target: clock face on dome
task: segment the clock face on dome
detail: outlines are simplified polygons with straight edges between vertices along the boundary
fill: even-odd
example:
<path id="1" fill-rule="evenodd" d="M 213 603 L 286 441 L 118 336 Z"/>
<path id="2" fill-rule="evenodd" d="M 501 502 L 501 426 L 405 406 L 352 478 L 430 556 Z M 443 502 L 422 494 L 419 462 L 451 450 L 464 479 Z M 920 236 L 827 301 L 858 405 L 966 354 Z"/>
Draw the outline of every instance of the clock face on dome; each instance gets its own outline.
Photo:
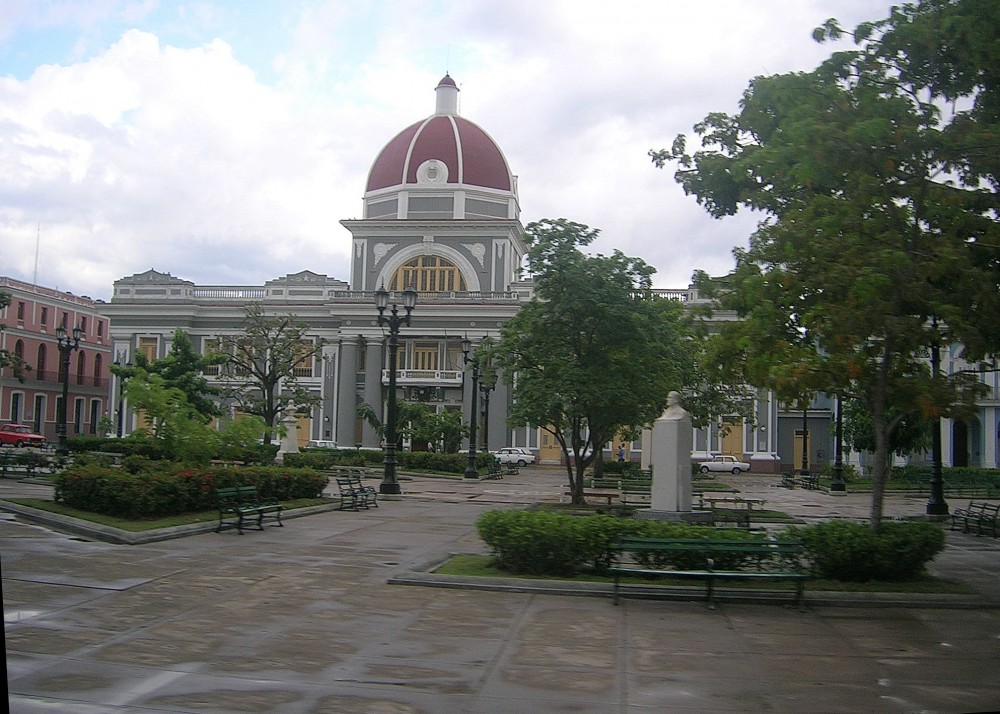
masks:
<path id="1" fill-rule="evenodd" d="M 447 164 L 436 159 L 431 159 L 424 162 L 418 167 L 416 175 L 418 183 L 435 185 L 447 183 L 448 177 L 448 173 Z"/>

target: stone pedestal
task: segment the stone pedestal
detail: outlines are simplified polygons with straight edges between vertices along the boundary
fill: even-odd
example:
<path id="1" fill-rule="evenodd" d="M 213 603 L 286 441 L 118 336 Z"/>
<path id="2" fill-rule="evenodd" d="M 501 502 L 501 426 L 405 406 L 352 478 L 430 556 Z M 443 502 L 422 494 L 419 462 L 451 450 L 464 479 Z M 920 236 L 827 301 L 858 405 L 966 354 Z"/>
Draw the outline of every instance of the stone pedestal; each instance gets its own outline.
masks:
<path id="1" fill-rule="evenodd" d="M 637 516 L 644 519 L 693 522 L 711 521 L 711 512 L 696 512 L 692 510 L 691 452 L 693 443 L 693 432 L 690 414 L 680 406 L 678 393 L 672 391 L 668 398 L 668 408 L 661 417 L 654 422 L 652 432 L 652 469 L 651 510 L 637 512 Z"/>
<path id="2" fill-rule="evenodd" d="M 298 453 L 299 451 L 297 436 L 297 418 L 294 410 L 294 406 L 290 402 L 281 420 L 284 430 L 284 434 L 281 438 L 280 446 L 275 459 L 277 463 L 282 464 L 285 453 Z"/>

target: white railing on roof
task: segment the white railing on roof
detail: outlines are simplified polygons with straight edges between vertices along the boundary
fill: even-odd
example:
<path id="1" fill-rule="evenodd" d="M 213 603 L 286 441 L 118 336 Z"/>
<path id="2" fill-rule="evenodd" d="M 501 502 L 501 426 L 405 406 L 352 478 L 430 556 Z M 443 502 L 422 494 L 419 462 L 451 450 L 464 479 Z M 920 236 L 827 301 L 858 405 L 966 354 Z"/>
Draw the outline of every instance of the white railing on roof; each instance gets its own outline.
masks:
<path id="1" fill-rule="evenodd" d="M 265 298 L 267 293 L 266 289 L 261 287 L 220 286 L 211 286 L 207 287 L 196 287 L 192 289 L 192 297 L 199 299 L 255 300 L 261 300 Z"/>

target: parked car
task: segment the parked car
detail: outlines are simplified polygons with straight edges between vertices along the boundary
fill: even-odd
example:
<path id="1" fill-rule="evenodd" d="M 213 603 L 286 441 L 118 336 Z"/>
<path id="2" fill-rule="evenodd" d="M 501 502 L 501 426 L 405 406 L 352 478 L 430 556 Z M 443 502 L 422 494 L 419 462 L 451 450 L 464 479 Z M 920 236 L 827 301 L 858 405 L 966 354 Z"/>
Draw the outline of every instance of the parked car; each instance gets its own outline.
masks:
<path id="1" fill-rule="evenodd" d="M 737 475 L 743 471 L 751 471 L 751 466 L 749 463 L 740 461 L 733 456 L 725 455 L 717 455 L 710 460 L 699 462 L 699 469 L 702 473 L 713 472 L 729 472 Z"/>
<path id="2" fill-rule="evenodd" d="M 329 440 L 310 440 L 307 444 L 306 448 L 336 449 L 337 445 L 335 441 Z"/>
<path id="3" fill-rule="evenodd" d="M 8 424 L 0 425 L 0 444 L 5 445 L 9 445 L 19 448 L 26 446 L 41 448 L 45 446 L 46 440 L 44 436 L 34 433 L 30 427 L 26 425 L 16 424 Z"/>
<path id="4" fill-rule="evenodd" d="M 515 464 L 520 467 L 535 463 L 535 455 L 527 449 L 519 447 L 506 447 L 498 450 L 499 451 L 492 452 L 497 461 L 502 464 Z"/>

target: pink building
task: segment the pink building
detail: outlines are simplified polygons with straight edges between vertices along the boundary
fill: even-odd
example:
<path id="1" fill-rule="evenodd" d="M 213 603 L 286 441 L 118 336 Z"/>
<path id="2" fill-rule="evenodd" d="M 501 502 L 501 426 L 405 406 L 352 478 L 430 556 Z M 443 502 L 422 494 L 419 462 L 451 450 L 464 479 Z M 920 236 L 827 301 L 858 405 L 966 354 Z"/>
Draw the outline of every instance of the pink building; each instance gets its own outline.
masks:
<path id="1" fill-rule="evenodd" d="M 110 365 L 114 359 L 109 332 L 109 321 L 101 312 L 102 302 L 0 276 L 0 290 L 11 295 L 11 304 L 0 311 L 0 320 L 7 328 L 0 333 L 0 347 L 21 358 L 28 367 L 19 375 L 11 368 L 0 369 L 0 423 L 14 422 L 28 425 L 54 443 L 56 439 L 58 402 L 63 397 L 56 329 L 63 325 L 71 336 L 75 326 L 81 329 L 80 347 L 70 354 L 68 386 L 67 436 L 98 434 L 98 422 L 108 413 Z"/>

